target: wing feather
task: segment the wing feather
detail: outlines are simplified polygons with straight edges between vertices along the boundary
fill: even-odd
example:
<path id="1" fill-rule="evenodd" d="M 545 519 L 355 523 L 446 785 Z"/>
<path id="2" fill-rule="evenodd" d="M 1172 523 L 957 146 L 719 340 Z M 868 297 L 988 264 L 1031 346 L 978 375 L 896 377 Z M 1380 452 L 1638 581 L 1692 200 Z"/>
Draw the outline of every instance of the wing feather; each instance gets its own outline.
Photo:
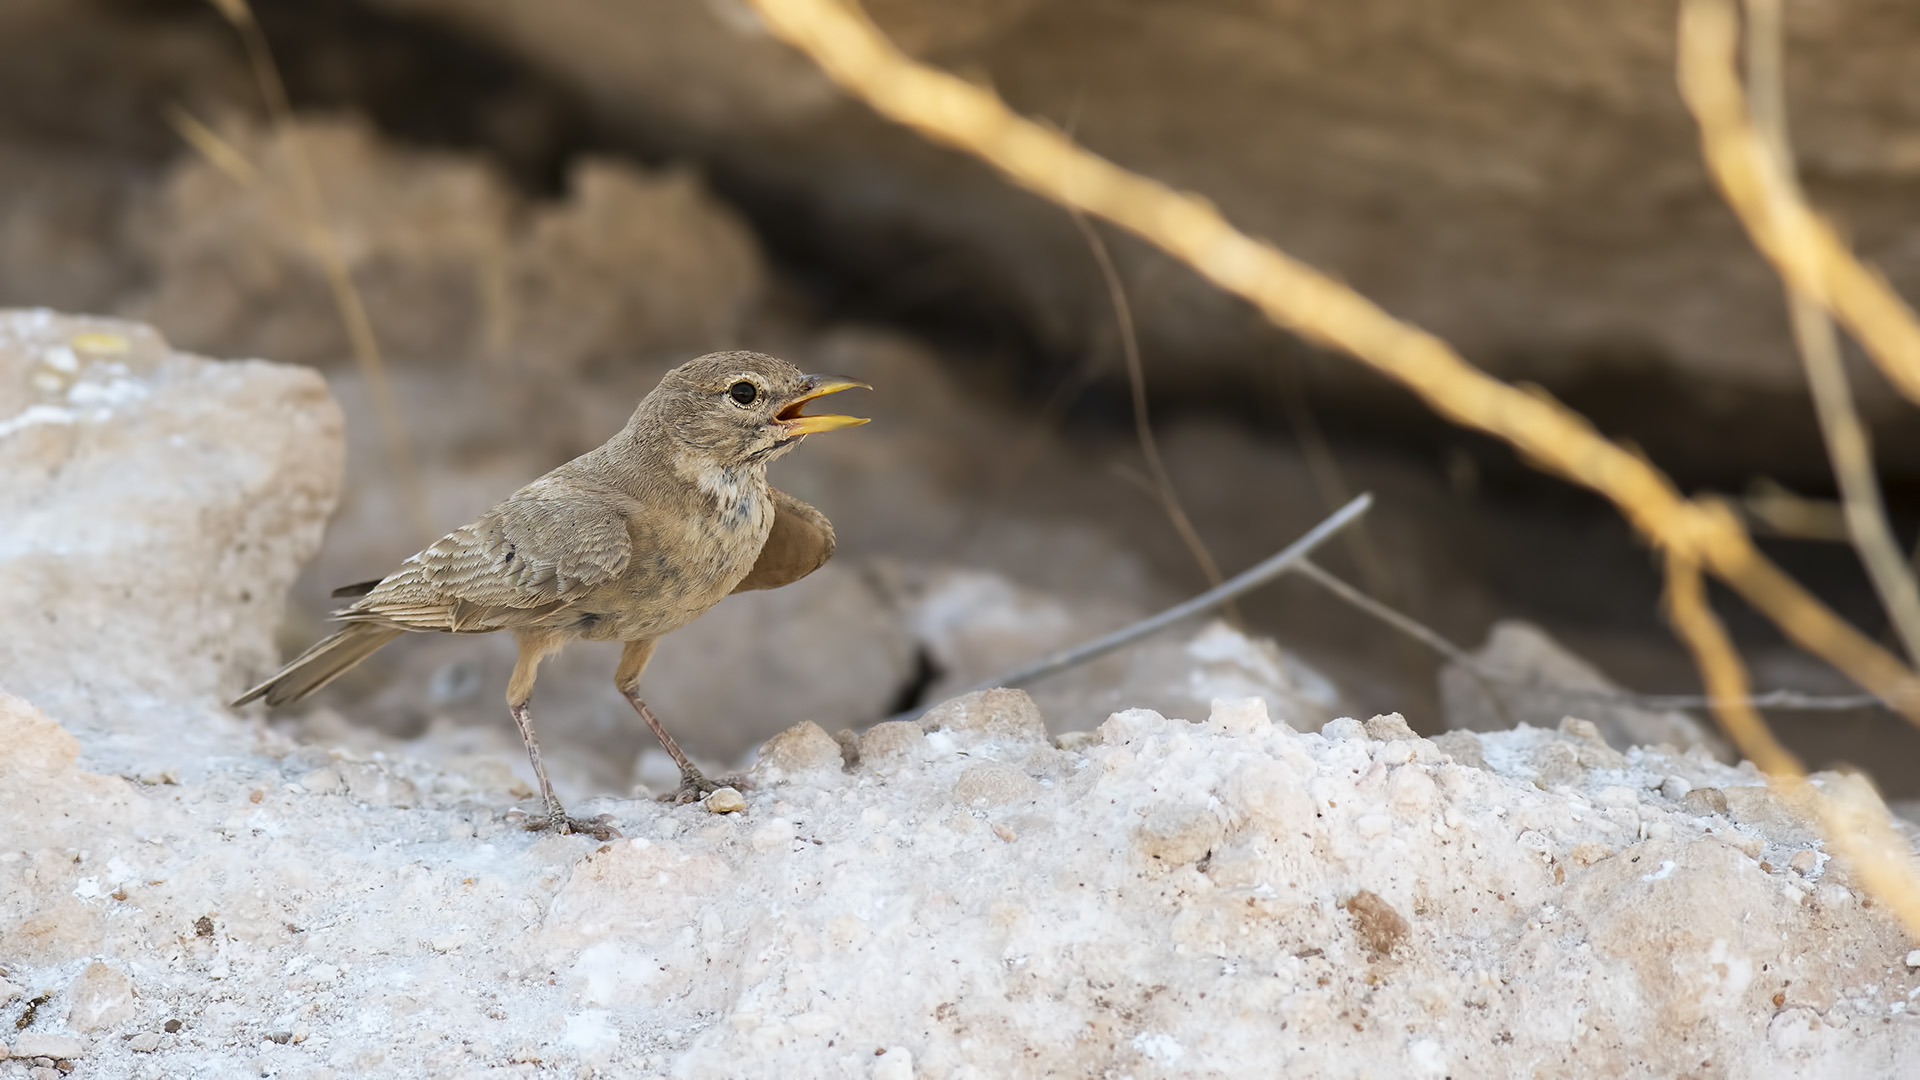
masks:
<path id="1" fill-rule="evenodd" d="M 590 590 L 624 573 L 632 554 L 625 510 L 614 495 L 548 477 L 529 485 L 478 520 L 448 534 L 408 560 L 354 604 L 336 613 L 338 618 L 454 632 L 482 632 L 528 625 L 569 606 Z"/>

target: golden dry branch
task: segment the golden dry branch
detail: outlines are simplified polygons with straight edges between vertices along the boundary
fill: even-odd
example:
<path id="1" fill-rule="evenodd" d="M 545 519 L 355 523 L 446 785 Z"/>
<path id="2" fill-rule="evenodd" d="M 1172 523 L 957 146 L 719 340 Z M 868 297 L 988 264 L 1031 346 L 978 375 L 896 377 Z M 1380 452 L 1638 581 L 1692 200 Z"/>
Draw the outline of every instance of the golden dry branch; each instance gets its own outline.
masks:
<path id="1" fill-rule="evenodd" d="M 1805 223 L 1813 219 L 1796 179 L 1786 114 L 1781 0 L 1746 0 L 1746 34 L 1750 96 L 1742 92 L 1733 69 L 1735 14 L 1730 0 L 1691 0 L 1682 7 L 1680 80 L 1697 112 L 1707 144 L 1729 141 L 1719 126 L 1729 116 L 1750 116 L 1757 139 L 1749 144 L 1737 131 L 1731 143 L 1762 156 L 1752 161 L 1766 204 L 1767 226 L 1778 239 L 1778 257 L 1815 277 L 1822 255 Z M 1848 534 L 1864 564 L 1909 660 L 1920 659 L 1920 588 L 1887 518 L 1867 432 L 1855 405 L 1832 320 L 1815 297 L 1784 276 L 1792 328 L 1839 490 Z M 1708 100 L 1734 106 L 1731 112 L 1717 105 L 1710 113 L 1703 107 Z"/>
<path id="2" fill-rule="evenodd" d="M 1724 628 L 1709 606 L 1700 567 L 1679 554 L 1669 553 L 1667 561 L 1667 597 L 1671 623 L 1692 653 L 1703 678 L 1717 720 L 1743 753 L 1769 774 L 1769 782 L 1788 803 L 1817 817 L 1828 840 L 1850 863 L 1864 886 L 1890 907 L 1911 933 L 1920 938 L 1920 868 L 1916 868 L 1913 852 L 1892 827 L 1888 811 L 1864 782 L 1842 777 L 1824 793 L 1808 781 L 1798 761 L 1776 738 L 1751 703 L 1746 670 Z"/>
<path id="3" fill-rule="evenodd" d="M 1717 183 L 1755 242 L 1789 286 L 1813 299 L 1842 323 L 1862 343 L 1892 384 L 1911 400 L 1920 404 L 1920 321 L 1878 271 L 1863 264 L 1847 248 L 1833 228 L 1799 198 L 1775 205 L 1776 180 L 1768 174 L 1772 159 L 1751 118 L 1734 64 L 1736 21 L 1730 3 L 1689 0 L 1682 8 L 1681 92 L 1702 126 L 1706 159 Z"/>

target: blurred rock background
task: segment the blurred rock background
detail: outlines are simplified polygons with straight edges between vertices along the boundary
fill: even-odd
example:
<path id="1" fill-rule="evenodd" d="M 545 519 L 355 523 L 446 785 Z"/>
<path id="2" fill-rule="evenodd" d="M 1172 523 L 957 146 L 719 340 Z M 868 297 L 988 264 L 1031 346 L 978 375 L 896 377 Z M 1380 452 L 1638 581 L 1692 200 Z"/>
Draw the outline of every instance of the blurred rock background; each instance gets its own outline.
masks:
<path id="1" fill-rule="evenodd" d="M 695 754 L 725 763 L 798 719 L 856 727 L 1150 612 L 1205 585 L 1152 498 L 1143 492 L 1112 311 L 1085 242 L 1065 215 L 845 101 L 732 1 L 275 0 L 255 5 L 300 117 L 291 131 L 266 116 L 238 37 L 211 5 L 187 0 L 12 0 L 0 8 L 0 302 L 139 317 L 182 350 L 313 364 L 345 407 L 348 482 L 320 554 L 301 578 L 279 644 L 296 649 L 320 631 L 332 586 L 373 576 L 540 472 L 602 441 L 667 367 L 713 347 L 754 347 L 874 383 L 867 429 L 813 442 L 777 467 L 775 482 L 828 511 L 842 536 L 840 558 L 796 588 L 735 599 L 662 646 L 645 691 Z M 1535 381 L 1650 452 L 1688 487 L 1740 491 L 1761 476 L 1817 497 L 1831 488 L 1771 277 L 1709 187 L 1672 80 L 1672 9 L 1631 3 L 1092 4 L 1081 0 L 888 1 L 867 6 L 912 51 L 996 88 L 1121 162 L 1215 199 L 1239 223 L 1341 276 L 1502 375 Z M 1229 573 L 1273 552 L 1355 490 L 1374 490 L 1380 509 L 1325 565 L 1469 647 L 1516 617 L 1546 628 L 1583 675 L 1652 691 L 1691 688 L 1692 671 L 1659 619 L 1656 569 L 1611 510 L 1428 416 L 1402 391 L 1300 345 L 1142 246 L 1108 235 L 1138 319 L 1159 438 L 1196 525 Z M 1089 728 L 1121 702 L 1197 716 L 1211 693 L 1257 690 L 1300 727 L 1340 712 L 1402 711 L 1421 730 L 1484 725 L 1482 704 L 1440 690 L 1435 659 L 1303 581 L 1287 580 L 1244 601 L 1247 632 L 1198 625 L 1034 689 L 1056 728 Z M 1919 143 L 1906 57 L 1920 40 L 1920 12 L 1883 0 L 1791 5 L 1789 81 L 1811 189 L 1905 292 L 1920 293 Z M 501 704 L 508 642 L 407 638 L 283 723 L 332 738 L 464 740 L 476 727 L 511 738 Z M 632 781 L 649 743 L 610 684 L 611 654 L 577 646 L 542 678 L 539 716 L 567 782 L 607 790 Z M 418 506 L 385 440 L 301 211 L 291 138 L 302 144 L 378 340 L 426 496 Z M 1882 714 L 1779 715 L 1809 763 L 1866 763 L 1895 796 L 1920 792 L 1920 740 Z M 1899 525 L 1910 535 L 1920 431 L 1865 365 L 1857 366 Z M 1882 626 L 1851 553 L 1832 543 L 1776 539 L 1769 550 L 1860 624 Z M 1764 687 L 1845 688 L 1744 612 L 1726 605 Z"/>

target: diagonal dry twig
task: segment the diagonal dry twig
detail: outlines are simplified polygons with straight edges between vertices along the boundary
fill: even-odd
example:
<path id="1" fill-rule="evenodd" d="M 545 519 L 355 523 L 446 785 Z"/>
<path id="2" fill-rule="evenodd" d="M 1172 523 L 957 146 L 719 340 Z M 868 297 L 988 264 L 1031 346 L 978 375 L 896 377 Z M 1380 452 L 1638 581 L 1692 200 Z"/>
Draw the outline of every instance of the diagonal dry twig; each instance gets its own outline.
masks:
<path id="1" fill-rule="evenodd" d="M 389 466 L 395 474 L 417 533 L 424 538 L 432 534 L 424 488 L 409 439 L 394 398 L 383 357 L 369 317 L 345 259 L 327 221 L 327 214 L 317 175 L 307 155 L 281 75 L 266 38 L 247 0 L 208 0 L 238 32 L 269 115 L 288 151 L 295 188 L 312 246 L 346 330 L 354 357 L 366 380 L 383 435 Z M 198 149 L 197 134 L 219 139 L 202 123 L 194 133 L 181 132 Z"/>
<path id="2" fill-rule="evenodd" d="M 1018 687 L 1099 658 L 1183 620 L 1215 608 L 1282 575 L 1360 517 L 1373 505 L 1371 493 L 1362 493 L 1280 551 L 1209 590 L 1151 616 L 1093 640 L 1063 649 L 1011 671 L 1004 672 L 968 688 L 964 693 L 1000 687 Z M 912 720 L 926 710 L 914 708 L 887 718 L 891 720 Z"/>
<path id="3" fill-rule="evenodd" d="M 1888 522 L 1865 427 L 1857 412 L 1832 321 L 1807 289 L 1787 277 L 1787 298 L 1792 327 L 1842 500 L 1842 508 L 1849 533 L 1910 662 L 1920 659 L 1920 588 Z M 1759 138 L 1753 147 L 1763 159 L 1755 164 L 1765 201 L 1768 225 L 1783 258 L 1801 266 L 1816 257 L 1805 229 L 1795 227 L 1804 220 L 1804 197 L 1796 180 L 1786 118 L 1780 0 L 1747 0 L 1747 47 L 1751 110 Z M 1729 89 L 1713 70 L 1695 75 L 1691 100 L 1741 96 L 1737 83 Z M 1719 21 L 1704 28 L 1697 25 L 1694 34 L 1725 34 L 1732 19 L 1731 7 L 1722 0 L 1719 14 L 1688 16 Z"/>

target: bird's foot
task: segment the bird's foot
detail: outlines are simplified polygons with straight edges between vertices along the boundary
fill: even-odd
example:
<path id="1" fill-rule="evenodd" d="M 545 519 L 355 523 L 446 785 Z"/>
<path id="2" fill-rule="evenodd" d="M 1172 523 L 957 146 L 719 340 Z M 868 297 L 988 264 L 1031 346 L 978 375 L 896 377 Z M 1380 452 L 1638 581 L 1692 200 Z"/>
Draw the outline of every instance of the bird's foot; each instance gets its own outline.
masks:
<path id="1" fill-rule="evenodd" d="M 737 778 L 715 781 L 708 778 L 697 769 L 690 768 L 682 773 L 681 784 L 674 792 L 661 796 L 659 801 L 682 805 L 700 802 L 713 792 L 723 787 L 746 788 L 745 782 Z"/>
<path id="2" fill-rule="evenodd" d="M 591 836 L 603 843 L 623 836 L 613 824 L 612 814 L 603 814 L 590 819 L 574 817 L 556 809 L 545 816 L 529 818 L 525 826 L 527 831 L 550 831 L 562 835 L 578 834 Z"/>

